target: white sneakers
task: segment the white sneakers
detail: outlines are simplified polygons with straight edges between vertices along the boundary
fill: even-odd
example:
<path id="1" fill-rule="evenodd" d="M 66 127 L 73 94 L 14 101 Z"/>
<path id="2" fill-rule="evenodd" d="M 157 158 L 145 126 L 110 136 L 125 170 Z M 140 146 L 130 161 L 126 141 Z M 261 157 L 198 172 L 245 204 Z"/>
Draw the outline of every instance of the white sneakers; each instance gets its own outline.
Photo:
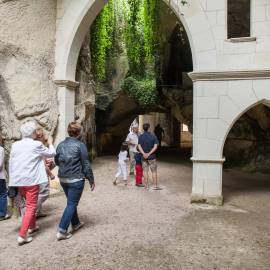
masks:
<path id="1" fill-rule="evenodd" d="M 80 222 L 78 225 L 74 226 L 72 226 L 72 228 L 69 234 L 67 231 L 66 233 L 58 232 L 57 235 L 57 239 L 58 241 L 62 240 L 66 240 L 72 237 L 73 232 L 74 233 L 83 227 L 85 223 L 84 222 Z"/>
<path id="2" fill-rule="evenodd" d="M 0 221 L 3 221 L 11 218 L 11 215 L 10 214 L 6 214 L 4 217 L 0 217 Z"/>
<path id="3" fill-rule="evenodd" d="M 66 240 L 72 237 L 72 234 L 70 233 L 65 233 L 57 232 L 57 239 L 58 241 L 62 240 Z"/>
<path id="4" fill-rule="evenodd" d="M 74 226 L 72 226 L 71 233 L 73 233 L 77 231 L 82 228 L 85 224 L 84 222 L 80 222 L 78 225 Z"/>
<path id="5" fill-rule="evenodd" d="M 84 226 L 84 222 L 82 222 L 77 225 L 73 227 L 72 228 L 71 233 L 65 232 L 67 233 L 57 232 L 57 239 L 58 241 L 62 240 L 66 240 L 72 237 L 72 233 L 76 232 Z M 32 242 L 33 238 L 34 237 L 29 236 L 24 238 L 20 236 L 18 236 L 17 241 L 19 246 Z M 28 232 L 30 234 L 32 234 L 39 230 L 39 226 L 38 226 L 34 229 L 29 229 Z"/>
<path id="6" fill-rule="evenodd" d="M 37 227 L 33 229 L 28 229 L 28 234 L 31 236 L 24 237 L 18 236 L 17 241 L 19 246 L 26 244 L 27 244 L 33 241 L 33 237 L 30 235 L 32 235 L 39 230 L 39 226 L 35 226 Z"/>
<path id="7" fill-rule="evenodd" d="M 39 231 L 39 226 L 35 226 L 37 227 L 33 229 L 28 229 L 28 233 L 29 235 L 33 234 L 38 231 Z"/>
<path id="8" fill-rule="evenodd" d="M 20 236 L 18 236 L 17 241 L 19 246 L 30 243 L 31 241 L 32 243 L 33 238 L 31 237 L 26 237 L 24 238 Z"/>

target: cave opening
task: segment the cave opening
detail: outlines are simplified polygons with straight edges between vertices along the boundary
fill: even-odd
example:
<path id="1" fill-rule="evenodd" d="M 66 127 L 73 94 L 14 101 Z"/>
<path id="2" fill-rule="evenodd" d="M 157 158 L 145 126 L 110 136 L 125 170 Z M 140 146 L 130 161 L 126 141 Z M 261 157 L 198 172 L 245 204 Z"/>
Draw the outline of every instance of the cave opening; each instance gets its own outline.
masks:
<path id="1" fill-rule="evenodd" d="M 126 140 L 131 125 L 136 119 L 140 127 L 143 122 L 150 122 L 152 129 L 159 123 L 164 130 L 164 138 L 158 152 L 159 159 L 169 160 L 173 163 L 189 162 L 189 169 L 192 148 L 193 92 L 193 83 L 187 74 L 193 70 L 193 65 L 191 49 L 187 34 L 183 25 L 170 7 L 164 2 L 160 0 L 152 1 L 159 6 L 159 18 L 151 17 L 150 21 L 156 23 L 149 28 L 149 17 L 147 22 L 142 8 L 134 7 L 127 12 L 123 12 L 121 5 L 126 0 L 110 0 L 90 27 L 79 54 L 76 73 L 76 80 L 80 83 L 76 93 L 76 115 L 86 131 L 84 136 L 93 158 L 100 155 L 115 156 L 119 153 L 121 143 Z M 248 112 L 237 121 L 228 136 L 224 150 L 224 154 L 227 160 L 225 164 L 225 180 L 224 185 L 225 193 L 230 191 L 226 186 L 226 177 L 228 168 L 245 171 L 245 165 L 242 161 L 242 146 L 250 145 L 251 141 L 245 137 L 250 128 L 262 124 L 251 123 L 251 119 L 256 119 L 256 111 L 261 105 Z M 257 143 L 245 153 L 254 153 L 263 146 Z M 253 166 L 256 172 L 265 171 L 257 161 Z M 244 131 L 240 137 L 235 138 L 240 122 Z M 269 110 L 264 105 L 264 111 Z M 129 16 L 132 11 L 134 16 Z"/>
<path id="2" fill-rule="evenodd" d="M 258 104 L 250 109 L 237 120 L 231 129 L 227 137 L 224 147 L 224 155 L 226 159 L 224 167 L 223 191 L 227 201 L 242 203 L 246 202 L 243 197 L 247 198 L 248 193 L 254 194 L 256 198 L 260 197 L 265 198 L 270 190 L 270 183 L 269 179 L 270 167 L 270 108 L 263 104 Z M 239 200 L 240 198 L 244 200 Z"/>
<path id="3" fill-rule="evenodd" d="M 126 33 L 126 29 L 134 29 L 123 13 L 126 9 L 127 2 L 123 0 L 111 0 L 103 9 L 91 26 L 81 49 L 77 65 L 76 80 L 81 83 L 76 94 L 76 114 L 83 124 L 86 131 L 85 138 L 92 156 L 107 154 L 115 154 L 119 151 L 121 143 L 125 140 L 130 129 L 132 122 L 137 119 L 138 125 L 149 120 L 153 132 L 156 125 L 160 124 L 165 131 L 163 140 L 162 148 L 167 148 L 163 152 L 174 149 L 183 149 L 187 159 L 191 157 L 192 139 L 192 82 L 187 74 L 193 70 L 191 49 L 185 29 L 181 22 L 169 6 L 164 2 L 160 0 L 155 1 L 154 8 L 159 15 L 157 19 L 155 14 L 140 15 L 145 7 L 147 1 L 142 1 L 141 7 L 137 11 L 134 31 L 138 31 L 137 38 Z M 131 19 L 135 12 L 131 7 L 127 13 Z M 101 46 L 109 46 L 103 42 L 105 38 L 111 45 L 102 51 Z M 151 19 L 155 20 L 155 25 L 150 24 Z M 95 103 L 94 110 L 89 104 Z M 141 59 L 133 60 L 134 55 Z M 81 118 L 82 110 L 85 117 Z M 137 48 L 138 52 L 134 52 Z"/>

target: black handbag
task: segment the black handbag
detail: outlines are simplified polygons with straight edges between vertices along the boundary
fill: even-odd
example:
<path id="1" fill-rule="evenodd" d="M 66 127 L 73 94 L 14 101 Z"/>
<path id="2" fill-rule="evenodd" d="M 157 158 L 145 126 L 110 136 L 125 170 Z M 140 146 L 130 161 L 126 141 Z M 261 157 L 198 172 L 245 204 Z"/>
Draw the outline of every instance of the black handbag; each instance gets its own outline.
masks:
<path id="1" fill-rule="evenodd" d="M 18 187 L 14 187 L 10 186 L 12 187 L 8 187 L 8 194 L 7 194 L 10 199 L 11 199 L 15 198 L 18 194 Z"/>

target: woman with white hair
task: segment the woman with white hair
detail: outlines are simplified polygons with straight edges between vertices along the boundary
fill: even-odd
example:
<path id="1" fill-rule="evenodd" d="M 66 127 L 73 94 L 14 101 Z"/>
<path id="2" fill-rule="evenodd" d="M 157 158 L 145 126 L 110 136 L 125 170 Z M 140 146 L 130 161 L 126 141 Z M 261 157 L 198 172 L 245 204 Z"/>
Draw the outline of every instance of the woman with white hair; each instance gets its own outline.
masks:
<path id="1" fill-rule="evenodd" d="M 45 147 L 40 141 L 35 141 L 37 127 L 36 123 L 31 121 L 26 123 L 21 126 L 20 131 L 22 136 L 21 140 L 16 142 L 12 145 L 9 163 L 9 175 L 10 179 L 9 186 L 18 187 L 20 193 L 25 200 L 26 207 L 25 212 L 20 229 L 18 239 L 18 244 L 21 245 L 31 242 L 33 238 L 28 236 L 38 230 L 38 226 L 36 226 L 36 213 L 39 190 L 39 185 L 47 181 L 47 175 L 43 158 L 50 158 L 55 156 L 55 149 L 52 144 L 52 138 L 48 139 L 49 148 Z"/>

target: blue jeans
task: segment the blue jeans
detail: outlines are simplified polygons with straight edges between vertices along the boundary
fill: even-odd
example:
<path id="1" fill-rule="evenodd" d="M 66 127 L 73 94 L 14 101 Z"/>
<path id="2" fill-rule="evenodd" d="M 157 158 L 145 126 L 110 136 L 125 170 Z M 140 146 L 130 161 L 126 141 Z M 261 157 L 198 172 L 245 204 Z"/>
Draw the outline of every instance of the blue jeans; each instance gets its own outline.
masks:
<path id="1" fill-rule="evenodd" d="M 7 213 L 7 194 L 6 181 L 4 179 L 0 179 L 0 217 L 5 217 Z"/>
<path id="2" fill-rule="evenodd" d="M 61 181 L 61 185 L 64 191 L 67 198 L 67 205 L 62 216 L 59 226 L 59 231 L 63 233 L 67 232 L 70 223 L 74 226 L 79 225 L 80 221 L 78 217 L 77 208 L 84 188 L 85 180 L 83 180 L 73 183 L 62 183 Z"/>

